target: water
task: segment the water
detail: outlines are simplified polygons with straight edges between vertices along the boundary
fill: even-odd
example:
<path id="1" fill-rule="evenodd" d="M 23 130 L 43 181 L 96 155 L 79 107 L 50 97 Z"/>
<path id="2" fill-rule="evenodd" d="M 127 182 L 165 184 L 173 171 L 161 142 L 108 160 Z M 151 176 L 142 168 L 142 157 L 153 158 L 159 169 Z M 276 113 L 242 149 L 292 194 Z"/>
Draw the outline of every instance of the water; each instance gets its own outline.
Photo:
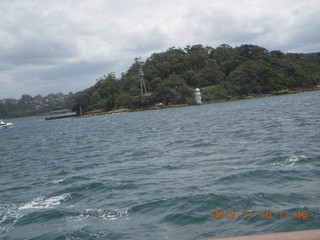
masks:
<path id="1" fill-rule="evenodd" d="M 315 229 L 320 228 L 320 123 L 320 91 L 299 94 L 168 109 L 100 116 L 87 118 L 44 121 L 44 117 L 37 117 L 11 120 L 17 127 L 9 129 L 0 129 L 0 239 L 190 239 L 195 239 L 296 230 Z M 225 218 L 212 220 L 215 211 L 236 211 L 236 219 Z M 268 218 L 261 218 L 269 210 Z M 284 214 L 280 219 L 279 210 Z"/>

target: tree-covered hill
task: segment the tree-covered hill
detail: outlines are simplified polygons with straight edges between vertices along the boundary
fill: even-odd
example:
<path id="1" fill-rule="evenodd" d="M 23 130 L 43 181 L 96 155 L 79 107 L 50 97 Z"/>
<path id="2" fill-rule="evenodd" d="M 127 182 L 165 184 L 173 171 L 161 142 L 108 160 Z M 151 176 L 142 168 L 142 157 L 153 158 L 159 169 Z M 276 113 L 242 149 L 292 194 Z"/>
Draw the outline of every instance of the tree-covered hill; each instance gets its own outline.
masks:
<path id="1" fill-rule="evenodd" d="M 154 53 L 144 62 L 135 61 L 131 67 L 118 79 L 111 73 L 100 78 L 94 86 L 76 94 L 74 109 L 76 110 L 81 106 L 84 111 L 101 110 L 107 111 L 122 108 L 141 108 L 153 106 L 158 103 L 166 104 L 193 104 L 193 88 L 200 87 L 205 101 L 225 99 L 252 94 L 264 94 L 282 90 L 309 89 L 320 83 L 320 53 L 298 54 L 289 53 L 285 54 L 280 51 L 271 51 L 255 45 L 243 45 L 233 48 L 228 45 L 224 44 L 216 48 L 206 47 L 200 45 L 188 46 L 183 49 L 173 47 L 164 52 Z M 141 97 L 141 67 L 144 74 L 143 78 L 148 92 Z"/>
<path id="2" fill-rule="evenodd" d="M 122 108 L 135 109 L 148 108 L 157 105 L 194 104 L 194 88 L 199 87 L 202 93 L 202 99 L 208 102 L 216 100 L 225 100 L 233 98 L 241 98 L 253 94 L 265 94 L 279 92 L 285 92 L 289 90 L 298 90 L 315 89 L 315 86 L 320 85 L 320 52 L 307 54 L 289 53 L 285 54 L 280 51 L 271 51 L 255 45 L 243 45 L 233 48 L 228 45 L 224 44 L 216 48 L 201 45 L 187 46 L 183 48 L 171 48 L 164 52 L 154 53 L 144 63 L 137 59 L 130 68 L 118 78 L 112 73 L 102 77 L 92 86 L 78 93 L 65 96 L 61 93 L 56 96 L 51 94 L 46 97 L 23 95 L 20 100 L 10 99 L 0 100 L 0 118 L 8 118 L 34 115 L 48 112 L 54 110 L 72 107 L 74 111 L 79 111 L 81 105 L 83 112 L 98 111 L 108 111 Z M 143 85 L 140 79 L 144 80 Z"/>

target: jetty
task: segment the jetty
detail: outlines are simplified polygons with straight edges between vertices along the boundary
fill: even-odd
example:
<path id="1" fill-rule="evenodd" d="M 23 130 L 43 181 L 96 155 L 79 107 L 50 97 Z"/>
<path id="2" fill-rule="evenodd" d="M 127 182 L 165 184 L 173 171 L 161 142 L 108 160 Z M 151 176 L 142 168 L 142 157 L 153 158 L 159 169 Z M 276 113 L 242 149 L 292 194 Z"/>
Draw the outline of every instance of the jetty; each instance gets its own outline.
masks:
<path id="1" fill-rule="evenodd" d="M 56 116 L 46 117 L 45 120 L 54 120 L 58 119 L 71 118 L 78 117 L 81 115 L 77 114 L 72 114 L 70 115 L 64 115 Z"/>

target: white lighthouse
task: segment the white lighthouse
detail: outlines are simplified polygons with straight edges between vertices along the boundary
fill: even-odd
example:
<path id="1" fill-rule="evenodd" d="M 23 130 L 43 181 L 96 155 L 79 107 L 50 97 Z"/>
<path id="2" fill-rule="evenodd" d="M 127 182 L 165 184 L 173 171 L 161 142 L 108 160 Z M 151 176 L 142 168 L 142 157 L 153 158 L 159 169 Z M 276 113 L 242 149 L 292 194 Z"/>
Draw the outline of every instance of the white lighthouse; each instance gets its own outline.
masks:
<path id="1" fill-rule="evenodd" d="M 199 88 L 196 88 L 195 93 L 195 103 L 197 104 L 201 104 L 201 93 Z"/>

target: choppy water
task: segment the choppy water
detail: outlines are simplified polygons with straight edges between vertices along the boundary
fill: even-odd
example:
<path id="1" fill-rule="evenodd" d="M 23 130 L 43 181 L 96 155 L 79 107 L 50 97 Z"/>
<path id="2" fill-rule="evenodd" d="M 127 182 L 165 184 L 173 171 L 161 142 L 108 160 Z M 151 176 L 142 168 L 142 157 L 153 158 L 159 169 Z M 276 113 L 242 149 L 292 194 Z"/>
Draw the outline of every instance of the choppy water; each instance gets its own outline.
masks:
<path id="1" fill-rule="evenodd" d="M 320 228 L 320 91 L 291 95 L 187 107 L 85 118 L 44 121 L 43 117 L 14 119 L 15 128 L 0 130 L 0 239 L 7 239 L 193 239 Z M 237 211 L 236 219 L 212 219 L 214 210 Z M 260 211 L 272 211 L 271 219 L 262 219 Z M 297 211 L 308 211 L 306 219 L 295 217 Z M 288 211 L 289 217 L 280 219 L 278 211 Z M 243 211 L 248 211 L 245 219 Z M 248 217 L 252 210 L 252 218 Z"/>

